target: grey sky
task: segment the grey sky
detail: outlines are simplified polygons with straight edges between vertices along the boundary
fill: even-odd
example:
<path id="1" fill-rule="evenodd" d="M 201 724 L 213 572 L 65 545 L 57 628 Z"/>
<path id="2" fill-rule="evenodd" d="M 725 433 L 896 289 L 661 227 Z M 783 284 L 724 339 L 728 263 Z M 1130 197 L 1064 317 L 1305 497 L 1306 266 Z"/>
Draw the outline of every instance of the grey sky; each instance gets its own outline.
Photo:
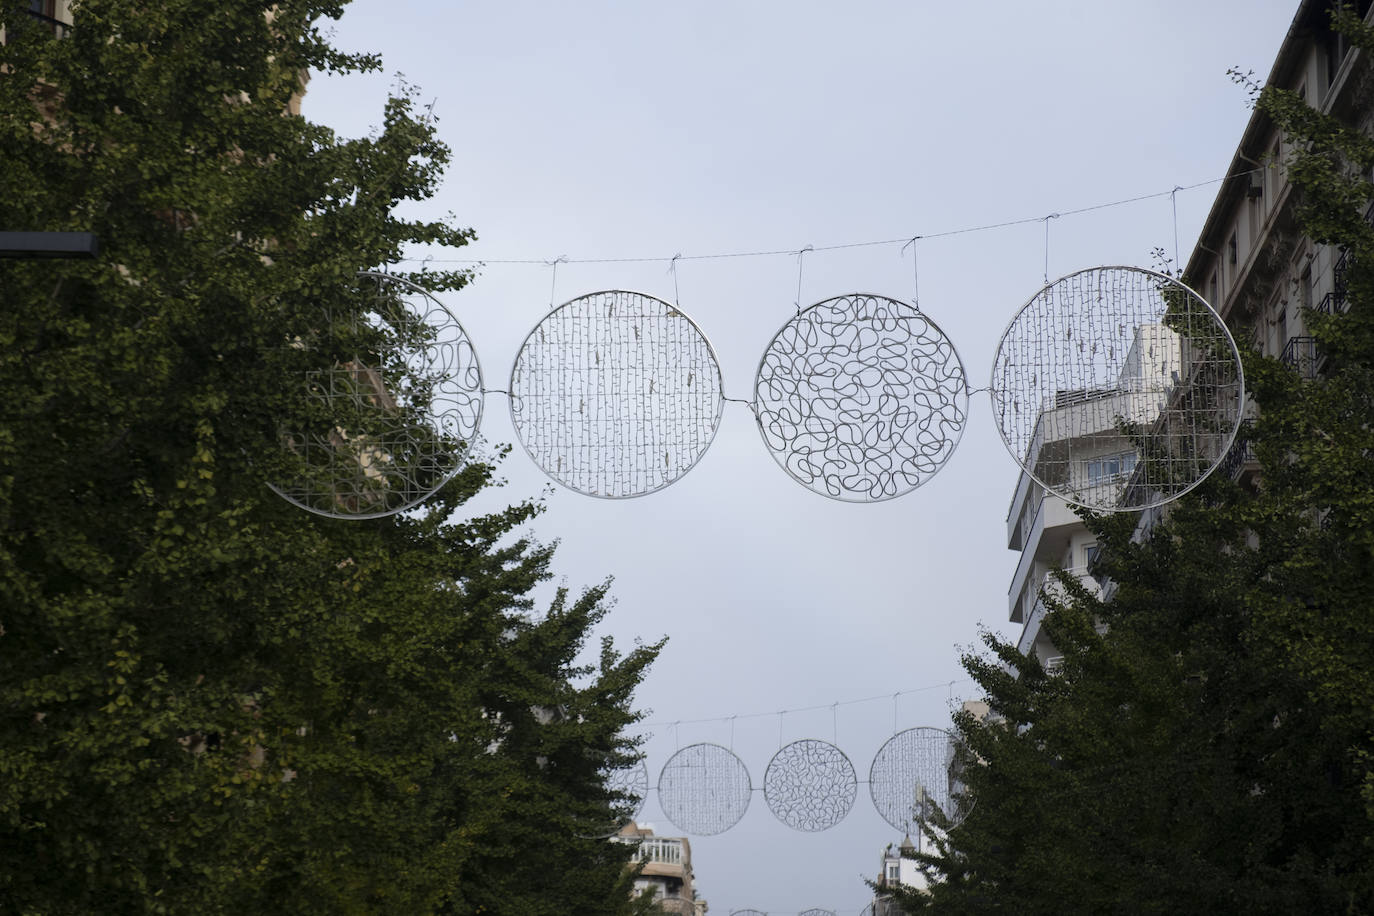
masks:
<path id="1" fill-rule="evenodd" d="M 338 46 L 384 54 L 383 76 L 313 79 L 304 113 L 352 136 L 371 130 L 398 70 L 434 107 L 455 162 L 427 217 L 451 213 L 481 238 L 452 257 L 498 259 L 661 258 L 650 263 L 560 265 L 555 301 L 603 289 L 635 289 L 672 301 L 671 256 L 819 247 L 916 236 L 1039 217 L 1197 184 L 1223 175 L 1249 113 L 1227 67 L 1267 72 L 1296 6 L 1289 0 L 986 3 L 872 2 L 519 3 L 355 0 L 336 31 Z M 896 728 L 947 724 L 949 704 L 971 694 L 956 648 L 976 643 L 979 623 L 1011 637 L 1006 592 L 1017 558 L 1006 549 L 1005 516 L 1017 475 L 982 393 L 972 397 L 968 430 L 945 470 L 911 495 L 874 506 L 835 503 L 792 482 L 767 454 L 747 407 L 728 403 L 716 441 L 693 472 L 662 492 L 638 499 L 602 502 L 555 487 L 535 534 L 563 540 L 556 567 L 575 586 L 615 575 L 617 604 L 606 627 L 622 644 L 670 635 L 668 647 L 639 694 L 653 724 L 648 748 L 651 783 L 675 748 L 702 740 L 734 746 L 758 786 L 779 744 L 803 738 L 837 739 L 864 781 L 873 756 Z M 802 835 L 776 821 L 758 790 L 743 821 L 727 834 L 692 839 L 699 888 L 717 915 L 747 907 L 782 915 L 817 906 L 855 915 L 870 898 L 859 878 L 876 874 L 881 847 L 900 838 L 876 815 L 863 784 L 853 812 L 834 830 Z M 1046 268 L 1045 222 L 917 241 L 921 307 L 956 344 L 973 388 L 985 388 L 997 341 L 1014 312 L 1040 289 Z M 703 329 L 719 353 L 727 397 L 748 399 L 763 348 L 796 310 L 798 259 L 776 255 L 677 262 L 681 306 Z M 475 342 L 489 388 L 505 388 L 517 347 L 550 306 L 550 268 L 490 263 L 469 289 L 443 297 Z M 1167 196 L 1049 220 L 1049 278 L 1099 264 L 1151 265 L 1152 248 L 1174 249 L 1174 211 Z M 912 298 L 912 260 L 899 243 L 806 254 L 800 305 L 850 291 Z M 1177 193 L 1177 234 L 1184 259 L 1217 188 L 1216 184 Z M 550 484 L 517 446 L 503 469 L 511 484 L 487 505 L 538 494 Z M 483 432 L 493 442 L 514 442 L 505 397 L 489 395 Z M 643 820 L 674 836 L 652 792 Z"/>

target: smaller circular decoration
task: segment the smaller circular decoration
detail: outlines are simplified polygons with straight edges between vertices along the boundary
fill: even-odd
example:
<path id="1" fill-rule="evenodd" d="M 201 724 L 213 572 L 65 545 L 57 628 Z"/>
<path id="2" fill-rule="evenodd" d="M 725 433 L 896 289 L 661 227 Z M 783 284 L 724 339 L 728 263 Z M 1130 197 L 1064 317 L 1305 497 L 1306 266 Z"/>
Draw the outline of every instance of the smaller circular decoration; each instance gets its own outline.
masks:
<path id="1" fill-rule="evenodd" d="M 533 461 L 557 482 L 577 492 L 606 499 L 642 496 L 666 487 L 688 472 L 711 444 L 719 424 L 724 401 L 722 377 L 714 351 L 698 327 L 678 308 L 646 294 L 624 291 L 601 291 L 576 298 L 551 311 L 528 335 L 515 360 L 510 381 L 510 409 L 517 436 Z"/>
<path id="2" fill-rule="evenodd" d="M 476 438 L 482 412 L 482 376 L 473 345 L 457 319 L 428 291 L 400 277 L 361 271 L 353 288 L 287 347 L 306 364 L 301 415 L 281 436 L 298 472 L 294 479 L 269 485 L 276 493 L 300 508 L 331 518 L 360 519 L 381 517 L 413 508 L 436 492 L 461 469 Z"/>
<path id="3" fill-rule="evenodd" d="M 796 830 L 810 832 L 823 831 L 838 824 L 852 809 L 857 793 L 857 778 L 853 767 L 847 756 L 838 748 L 824 741 L 806 739 L 789 744 L 778 751 L 767 766 L 764 781 L 764 797 L 770 809 L 781 822 Z"/>
<path id="4" fill-rule="evenodd" d="M 880 816 L 904 835 L 913 833 L 939 811 L 951 827 L 962 821 L 966 802 L 959 774 L 958 744 L 953 735 L 944 729 L 929 727 L 918 727 L 898 733 L 886 742 L 872 761 L 869 781 L 871 797 Z"/>
<path id="5" fill-rule="evenodd" d="M 843 502 L 875 502 L 899 497 L 922 485 L 943 467 L 957 446 L 967 420 L 968 396 L 964 370 L 956 350 L 937 325 L 912 305 L 874 294 L 849 294 L 811 305 L 786 323 L 773 338 L 760 361 L 754 390 L 757 421 L 766 446 L 784 471 L 808 489 Z"/>
<path id="6" fill-rule="evenodd" d="M 700 743 L 682 748 L 666 762 L 660 774 L 658 786 L 659 801 L 664 813 L 675 826 L 687 833 L 697 835 L 714 835 L 724 832 L 736 824 L 744 815 L 751 799 L 752 787 L 747 768 L 735 754 L 720 745 Z"/>
<path id="7" fill-rule="evenodd" d="M 610 771 L 607 775 L 605 784 L 607 789 L 622 796 L 622 800 L 615 804 L 623 810 L 623 816 L 617 828 L 637 818 L 647 800 L 649 775 L 646 764 L 641 760 L 629 766 Z"/>
<path id="8" fill-rule="evenodd" d="M 1244 414 L 1245 387 L 1238 349 L 1223 321 L 1201 296 L 1171 276 L 1138 268 L 1117 266 L 1085 269 L 1046 285 L 1015 314 L 998 345 L 990 387 L 993 410 L 1004 444 L 1029 476 L 1048 491 L 1072 503 L 1099 511 L 1141 510 L 1169 502 L 1195 487 L 1221 463 L 1232 446 Z"/>

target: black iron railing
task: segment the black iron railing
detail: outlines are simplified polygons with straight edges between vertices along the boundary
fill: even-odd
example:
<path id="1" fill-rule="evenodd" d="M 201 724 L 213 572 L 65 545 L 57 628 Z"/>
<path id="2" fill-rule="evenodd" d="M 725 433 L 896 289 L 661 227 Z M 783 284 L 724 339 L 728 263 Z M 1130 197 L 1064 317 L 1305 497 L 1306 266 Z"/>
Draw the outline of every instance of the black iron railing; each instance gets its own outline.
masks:
<path id="1" fill-rule="evenodd" d="M 1295 370 L 1301 378 L 1308 379 L 1316 378 L 1319 371 L 1319 356 L 1314 338 L 1310 336 L 1296 336 L 1289 339 L 1280 355 L 1280 360 Z"/>
<path id="2" fill-rule="evenodd" d="M 1217 472 L 1225 475 L 1233 480 L 1237 478 L 1244 467 L 1248 463 L 1256 461 L 1256 457 L 1250 441 L 1252 430 L 1252 421 L 1244 421 L 1240 425 L 1235 439 L 1230 449 L 1219 464 Z"/>

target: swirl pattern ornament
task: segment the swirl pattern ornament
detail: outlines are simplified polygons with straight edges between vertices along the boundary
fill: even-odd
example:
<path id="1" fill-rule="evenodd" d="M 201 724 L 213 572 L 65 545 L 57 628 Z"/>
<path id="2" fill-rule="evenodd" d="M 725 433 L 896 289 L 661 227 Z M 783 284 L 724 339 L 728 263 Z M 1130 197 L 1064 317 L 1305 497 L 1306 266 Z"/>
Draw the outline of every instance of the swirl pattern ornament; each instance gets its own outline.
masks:
<path id="1" fill-rule="evenodd" d="M 698 835 L 715 835 L 730 829 L 744 816 L 751 798 L 752 787 L 747 768 L 735 754 L 720 745 L 700 743 L 682 748 L 666 762 L 660 774 L 658 786 L 659 801 L 664 813 L 675 826 L 687 833 Z"/>
<path id="2" fill-rule="evenodd" d="M 654 297 L 627 291 L 602 291 L 576 298 L 551 311 L 528 335 L 513 366 L 510 384 L 511 414 L 518 438 L 534 462 L 556 481 L 577 492 L 604 498 L 629 498 L 655 492 L 676 481 L 694 466 L 714 439 L 723 407 L 723 385 L 717 358 L 702 332 L 682 311 Z"/>
<path id="3" fill-rule="evenodd" d="M 930 727 L 918 727 L 901 732 L 889 739 L 875 756 L 871 766 L 869 785 L 873 802 L 880 816 L 899 832 L 912 834 L 938 810 L 952 826 L 963 820 L 965 799 L 958 771 L 957 741 L 947 730 Z"/>
<path id="4" fill-rule="evenodd" d="M 291 466 L 287 481 L 268 485 L 279 495 L 303 509 L 331 518 L 364 519 L 390 515 L 418 506 L 461 470 L 478 432 L 483 407 L 482 376 L 473 344 L 455 317 L 428 291 L 400 277 L 362 271 L 341 305 L 324 313 L 316 326 L 307 329 L 287 347 L 305 363 L 302 411 L 281 434 Z"/>
<path id="5" fill-rule="evenodd" d="M 1232 446 L 1244 414 L 1244 379 L 1236 343 L 1218 315 L 1197 293 L 1170 276 L 1138 268 L 1117 266 L 1085 269 L 1048 284 L 1019 310 L 1005 331 L 995 356 L 990 387 L 994 415 L 1007 450 L 1037 485 L 1069 502 L 1099 511 L 1139 510 L 1161 505 L 1193 489 L 1222 462 Z"/>
<path id="6" fill-rule="evenodd" d="M 767 766 L 764 781 L 764 795 L 769 808 L 782 823 L 798 831 L 811 832 L 823 831 L 838 824 L 852 809 L 857 793 L 857 778 L 853 767 L 847 756 L 838 748 L 824 741 L 806 739 L 789 744 L 778 751 Z"/>
<path id="7" fill-rule="evenodd" d="M 822 301 L 805 309 L 782 327 L 765 350 L 756 375 L 754 398 L 758 425 L 767 448 L 785 472 L 812 491 L 845 502 L 874 502 L 896 498 L 920 486 L 941 469 L 958 444 L 967 420 L 968 394 L 963 366 L 952 344 L 935 323 L 907 303 L 872 294 L 851 294 Z"/>
<path id="8" fill-rule="evenodd" d="M 641 760 L 630 766 L 610 771 L 607 775 L 605 783 L 607 789 L 622 796 L 622 800 L 616 803 L 619 808 L 623 809 L 623 815 L 616 829 L 638 817 L 646 801 L 649 787 L 647 765 Z"/>

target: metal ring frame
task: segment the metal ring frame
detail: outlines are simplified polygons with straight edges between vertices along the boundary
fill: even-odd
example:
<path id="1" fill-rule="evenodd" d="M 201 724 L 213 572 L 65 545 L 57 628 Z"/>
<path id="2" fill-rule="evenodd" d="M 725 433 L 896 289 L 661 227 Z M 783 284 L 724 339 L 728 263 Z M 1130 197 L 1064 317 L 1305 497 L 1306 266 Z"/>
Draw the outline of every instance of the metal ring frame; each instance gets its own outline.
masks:
<path id="1" fill-rule="evenodd" d="M 644 293 L 612 289 L 577 297 L 550 311 L 527 336 L 512 367 L 509 390 L 511 419 L 526 454 L 551 478 L 573 491 L 602 498 L 631 498 L 662 490 L 692 469 L 714 440 L 724 404 L 723 383 L 716 354 L 701 329 L 676 307 Z"/>
<path id="2" fill-rule="evenodd" d="M 968 391 L 963 364 L 956 349 L 934 321 L 912 305 L 876 294 L 855 293 L 823 300 L 798 313 L 774 335 L 759 362 L 753 391 L 757 422 L 764 444 L 785 473 L 812 491 L 843 502 L 875 502 L 897 498 L 921 486 L 942 468 L 959 444 L 968 417 Z"/>
<path id="3" fill-rule="evenodd" d="M 272 490 L 296 506 L 322 516 L 344 519 L 374 519 L 414 508 L 444 485 L 463 467 L 479 430 L 483 404 L 481 368 L 469 336 L 451 312 L 427 290 L 403 278 L 372 271 L 357 273 L 356 300 L 322 316 L 323 326 L 308 329 L 290 346 L 303 351 L 315 346 L 344 349 L 327 359 L 333 364 L 309 370 L 303 384 L 311 429 L 283 432 L 284 446 L 299 459 L 300 477 L 288 483 L 268 483 Z"/>
<path id="4" fill-rule="evenodd" d="M 990 399 L 1000 435 L 1015 460 L 1038 485 L 1070 502 L 1099 511 L 1134 511 L 1161 505 L 1194 489 L 1219 465 L 1234 443 L 1244 412 L 1245 386 L 1238 348 L 1217 312 L 1197 293 L 1171 276 L 1134 267 L 1110 266 L 1081 270 L 1046 285 L 1015 314 L 1001 337 L 991 374 Z"/>
<path id="5" fill-rule="evenodd" d="M 718 744 L 698 743 L 682 748 L 667 761 L 661 771 L 658 784 L 659 801 L 664 813 L 673 824 L 686 833 L 697 835 L 715 835 L 730 829 L 743 817 L 751 801 L 752 786 L 747 768 L 733 752 Z"/>
<path id="6" fill-rule="evenodd" d="M 957 771 L 957 746 L 955 737 L 944 728 L 918 727 L 900 732 L 887 741 L 875 756 L 870 769 L 869 786 L 871 797 L 880 816 L 898 831 L 909 834 L 920 828 L 932 813 L 927 806 L 934 805 L 952 825 L 959 823 L 964 815 L 962 790 Z"/>
<path id="7" fill-rule="evenodd" d="M 796 831 L 815 832 L 826 830 L 842 821 L 852 809 L 857 795 L 857 779 L 852 763 L 840 749 L 824 741 L 805 739 L 788 744 L 777 752 L 767 766 L 764 779 L 764 797 L 770 809 L 778 820 Z"/>

